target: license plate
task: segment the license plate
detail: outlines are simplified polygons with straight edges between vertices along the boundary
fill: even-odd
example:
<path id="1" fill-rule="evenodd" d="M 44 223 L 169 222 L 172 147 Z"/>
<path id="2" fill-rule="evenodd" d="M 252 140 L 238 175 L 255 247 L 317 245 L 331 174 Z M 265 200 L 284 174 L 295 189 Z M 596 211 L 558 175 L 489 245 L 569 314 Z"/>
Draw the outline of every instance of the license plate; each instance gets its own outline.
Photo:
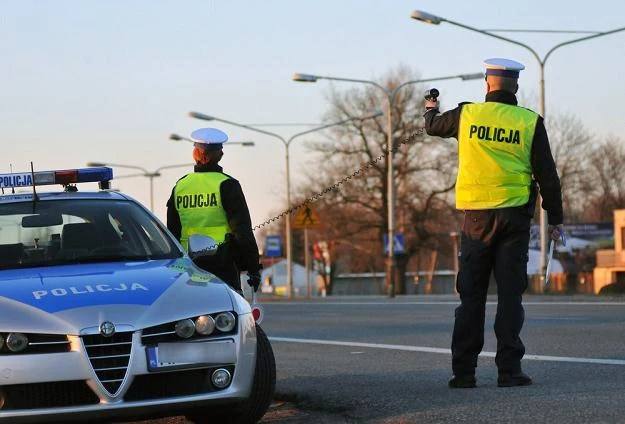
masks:
<path id="1" fill-rule="evenodd" d="M 199 366 L 232 364 L 236 362 L 236 354 L 235 343 L 232 341 L 216 341 L 212 342 L 184 343 L 161 343 L 156 346 L 147 347 L 146 351 L 148 362 L 148 367 L 150 371 L 162 370 L 174 368 L 187 368 Z"/>

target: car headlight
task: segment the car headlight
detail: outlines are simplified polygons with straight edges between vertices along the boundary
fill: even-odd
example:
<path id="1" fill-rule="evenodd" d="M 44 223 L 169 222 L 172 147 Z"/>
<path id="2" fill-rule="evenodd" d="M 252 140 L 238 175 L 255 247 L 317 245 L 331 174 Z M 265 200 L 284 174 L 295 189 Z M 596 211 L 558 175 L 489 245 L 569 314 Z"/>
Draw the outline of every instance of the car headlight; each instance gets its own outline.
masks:
<path id="1" fill-rule="evenodd" d="M 195 325 L 192 319 L 185 319 L 184 320 L 178 321 L 175 325 L 175 333 L 180 337 L 185 339 L 189 338 L 194 335 L 195 331 Z"/>
<path id="2" fill-rule="evenodd" d="M 214 331 L 215 327 L 215 320 L 209 315 L 203 315 L 196 318 L 195 323 L 195 329 L 199 335 L 209 335 Z"/>
<path id="3" fill-rule="evenodd" d="M 16 353 L 24 350 L 28 345 L 28 338 L 24 334 L 20 333 L 11 333 L 6 337 L 6 342 L 7 348 L 11 351 Z"/>
<path id="4" fill-rule="evenodd" d="M 236 322 L 234 315 L 230 312 L 224 312 L 219 314 L 215 318 L 215 325 L 218 330 L 222 332 L 227 332 L 231 331 L 234 327 Z"/>

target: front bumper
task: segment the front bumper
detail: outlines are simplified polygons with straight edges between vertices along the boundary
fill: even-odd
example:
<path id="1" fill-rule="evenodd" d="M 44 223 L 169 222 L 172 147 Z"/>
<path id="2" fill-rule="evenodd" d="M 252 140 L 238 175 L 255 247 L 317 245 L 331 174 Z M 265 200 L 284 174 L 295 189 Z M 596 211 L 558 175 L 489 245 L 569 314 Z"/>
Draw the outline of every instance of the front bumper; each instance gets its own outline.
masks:
<path id="1" fill-rule="evenodd" d="M 197 363 L 187 363 L 155 369 L 147 353 L 147 348 L 141 342 L 141 331 L 132 333 L 132 344 L 126 373 L 116 393 L 111 394 L 96 373 L 80 337 L 71 337 L 72 348 L 71 352 L 25 356 L 0 356 L 0 389 L 7 401 L 0 409 L 0 422 L 9 421 L 13 423 L 50 422 L 64 422 L 119 417 L 146 417 L 157 416 L 167 409 L 167 415 L 204 406 L 225 404 L 243 400 L 250 395 L 254 374 L 256 358 L 256 337 L 252 314 L 240 315 L 238 331 L 236 335 L 214 340 L 192 342 L 203 344 L 201 351 L 208 352 L 204 358 L 196 358 Z M 210 382 L 210 375 L 216 368 L 227 368 L 232 374 L 232 383 L 224 389 L 216 389 Z M 231 342 L 235 346 L 226 353 L 221 348 L 217 359 L 210 357 L 208 344 Z"/>

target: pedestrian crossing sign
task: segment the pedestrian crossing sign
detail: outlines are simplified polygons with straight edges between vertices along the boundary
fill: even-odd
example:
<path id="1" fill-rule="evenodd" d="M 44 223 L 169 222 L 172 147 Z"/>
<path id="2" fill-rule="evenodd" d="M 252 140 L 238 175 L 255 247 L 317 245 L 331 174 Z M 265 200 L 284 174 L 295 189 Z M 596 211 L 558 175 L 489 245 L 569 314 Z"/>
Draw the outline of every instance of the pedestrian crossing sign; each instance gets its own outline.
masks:
<path id="1" fill-rule="evenodd" d="M 320 225 L 320 220 L 318 215 L 310 206 L 306 205 L 298 210 L 295 216 L 292 220 L 292 228 L 297 228 L 316 227 Z"/>
<path id="2" fill-rule="evenodd" d="M 403 234 L 395 233 L 393 238 L 394 240 L 393 247 L 393 251 L 394 255 L 400 255 L 405 254 L 405 242 Z M 384 245 L 385 253 L 388 254 L 389 250 L 389 245 L 388 241 L 389 239 L 388 234 L 383 234 L 384 241 Z"/>

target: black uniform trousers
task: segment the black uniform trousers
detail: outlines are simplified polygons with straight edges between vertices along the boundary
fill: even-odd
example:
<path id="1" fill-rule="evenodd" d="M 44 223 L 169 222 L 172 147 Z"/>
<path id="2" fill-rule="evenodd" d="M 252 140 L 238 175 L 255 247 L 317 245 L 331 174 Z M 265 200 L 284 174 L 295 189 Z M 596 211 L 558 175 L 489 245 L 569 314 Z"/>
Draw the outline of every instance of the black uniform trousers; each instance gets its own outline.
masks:
<path id="1" fill-rule="evenodd" d="M 474 375 L 478 357 L 484 345 L 485 308 L 490 277 L 493 271 L 497 287 L 498 302 L 494 328 L 497 340 L 496 364 L 500 374 L 521 372 L 521 359 L 525 352 L 525 348 L 519 336 L 524 320 L 524 310 L 522 304 L 522 294 L 528 286 L 527 269 L 531 217 L 528 213 L 527 206 L 486 210 L 466 210 L 461 238 L 460 266 L 456 282 L 456 287 L 462 303 L 455 311 L 455 321 L 452 339 L 452 368 L 455 375 Z"/>

